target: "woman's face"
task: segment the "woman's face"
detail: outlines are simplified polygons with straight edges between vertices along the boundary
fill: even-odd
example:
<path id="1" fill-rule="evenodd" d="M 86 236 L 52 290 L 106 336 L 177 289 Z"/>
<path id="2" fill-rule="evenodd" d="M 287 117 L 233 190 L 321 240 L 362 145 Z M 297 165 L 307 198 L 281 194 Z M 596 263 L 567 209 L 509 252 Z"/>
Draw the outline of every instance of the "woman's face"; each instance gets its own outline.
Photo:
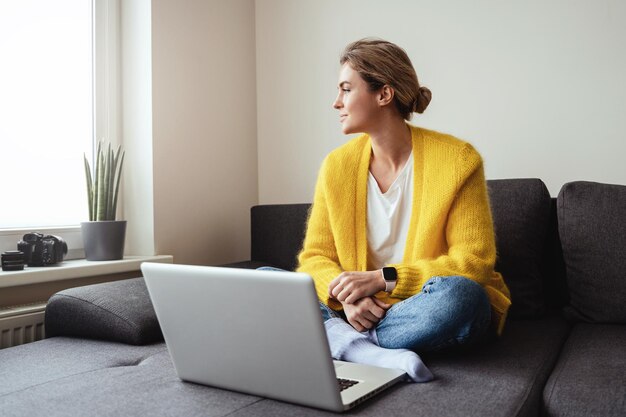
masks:
<path id="1" fill-rule="evenodd" d="M 370 92 L 367 84 L 355 70 L 347 63 L 343 65 L 340 71 L 338 87 L 338 94 L 332 106 L 339 111 L 340 122 L 342 125 L 342 130 L 344 134 L 358 133 L 367 133 L 371 131 L 371 127 L 376 123 L 380 110 L 376 92 Z"/>

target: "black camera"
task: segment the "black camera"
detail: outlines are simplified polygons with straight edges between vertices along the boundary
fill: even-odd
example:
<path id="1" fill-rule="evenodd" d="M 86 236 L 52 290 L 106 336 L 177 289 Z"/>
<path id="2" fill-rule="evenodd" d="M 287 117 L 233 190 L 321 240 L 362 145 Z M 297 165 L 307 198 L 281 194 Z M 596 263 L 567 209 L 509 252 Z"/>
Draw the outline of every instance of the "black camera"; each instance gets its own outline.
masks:
<path id="1" fill-rule="evenodd" d="M 43 266 L 55 264 L 63 261 L 63 257 L 67 254 L 68 250 L 66 242 L 61 237 L 50 235 L 44 235 L 40 233 L 28 233 L 23 236 L 23 240 L 19 241 L 17 245 L 18 250 L 24 253 L 24 262 L 29 266 Z"/>

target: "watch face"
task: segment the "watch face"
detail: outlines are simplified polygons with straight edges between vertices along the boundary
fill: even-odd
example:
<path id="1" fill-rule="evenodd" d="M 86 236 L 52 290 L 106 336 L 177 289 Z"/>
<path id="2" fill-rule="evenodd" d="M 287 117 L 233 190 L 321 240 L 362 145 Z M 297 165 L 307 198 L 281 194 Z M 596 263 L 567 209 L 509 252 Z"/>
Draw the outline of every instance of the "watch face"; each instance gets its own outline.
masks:
<path id="1" fill-rule="evenodd" d="M 395 268 L 393 267 L 384 267 L 383 269 L 382 267 L 383 275 L 385 281 L 396 281 L 397 279 L 397 272 Z"/>

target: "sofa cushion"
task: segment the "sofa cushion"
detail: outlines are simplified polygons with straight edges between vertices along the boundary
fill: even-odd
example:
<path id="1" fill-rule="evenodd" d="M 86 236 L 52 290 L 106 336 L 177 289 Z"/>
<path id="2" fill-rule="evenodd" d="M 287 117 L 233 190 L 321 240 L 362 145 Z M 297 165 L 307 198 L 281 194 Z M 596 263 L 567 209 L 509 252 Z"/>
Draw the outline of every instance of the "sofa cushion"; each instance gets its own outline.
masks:
<path id="1" fill-rule="evenodd" d="M 547 415 L 554 416 L 626 416 L 626 385 L 623 380 L 626 373 L 626 356 L 623 351 L 626 344 L 626 326 L 620 325 L 579 323 L 574 327 L 555 368 L 545 388 L 543 396 Z"/>
<path id="2" fill-rule="evenodd" d="M 3 416 L 8 415 L 5 401 L 13 394 L 23 392 L 34 386 L 41 386 L 47 384 L 52 388 L 58 381 L 74 376 L 79 376 L 103 368 L 113 368 L 133 366 L 141 363 L 149 357 L 160 352 L 168 352 L 164 343 L 160 343 L 143 346 L 134 346 L 126 344 L 88 339 L 61 337 L 56 337 L 0 350 L 0 403 Z M 43 415 L 47 413 L 34 413 L 31 415 Z"/>
<path id="3" fill-rule="evenodd" d="M 46 307 L 45 320 L 46 337 L 63 336 L 83 337 L 116 341 L 136 345 L 152 343 L 163 339 L 159 324 L 155 313 L 143 278 L 136 278 L 127 280 L 118 281 L 73 288 L 58 292 L 50 298 Z"/>
<path id="4" fill-rule="evenodd" d="M 551 199 L 545 184 L 539 179 L 506 179 L 487 181 L 496 238 L 497 255 L 496 270 L 501 273 L 511 292 L 512 304 L 509 314 L 510 318 L 529 318 L 541 316 L 545 312 L 544 279 L 543 272 L 549 227 Z"/>
<path id="5" fill-rule="evenodd" d="M 626 231 L 626 186 L 604 184 L 589 182 L 574 182 L 563 185 L 558 197 L 558 220 L 570 299 L 570 303 L 565 312 L 571 317 L 589 322 L 626 323 Z"/>
<path id="6" fill-rule="evenodd" d="M 38 342 L 28 349 L 26 345 L 0 351 L 0 364 L 11 363 L 11 374 L 0 368 L 0 402 L 3 417 L 62 416 L 225 416 L 262 399 L 261 398 L 234 392 L 182 382 L 177 376 L 164 343 L 146 346 L 133 346 L 96 340 L 88 341 L 59 337 Z M 9 385 L 22 367 L 28 371 L 18 389 L 14 389 Z M 31 361 L 39 364 L 38 370 L 30 365 Z M 8 390 L 4 390 L 2 382 L 6 382 Z M 80 355 L 75 356 L 75 348 Z"/>
<path id="7" fill-rule="evenodd" d="M 14 417 L 44 415 L 49 416 L 225 416 L 334 416 L 338 414 L 181 381 L 177 376 L 164 343 L 138 347 L 101 341 L 73 339 L 60 337 L 0 351 L 0 400 L 4 417 Z M 569 328 L 564 320 L 552 317 L 540 320 L 512 322 L 498 341 L 471 351 L 441 353 L 423 358 L 436 377 L 435 381 L 425 384 L 401 383 L 351 411 L 350 415 L 369 416 L 470 416 L 530 416 L 538 414 L 542 389 Z M 12 378 L 22 369 L 26 372 L 18 378 L 19 384 L 14 387 Z"/>
<path id="8" fill-rule="evenodd" d="M 569 325 L 561 318 L 552 316 L 537 320 L 517 320 L 509 323 L 502 337 L 497 341 L 470 351 L 445 352 L 423 356 L 424 361 L 435 376 L 435 380 L 426 384 L 402 383 L 377 396 L 350 412 L 351 415 L 378 417 L 383 416 L 409 416 L 413 417 L 448 416 L 473 416 L 508 417 L 539 416 L 543 389 L 569 330 Z M 298 416 L 303 417 L 332 416 L 336 414 L 265 399 L 235 413 L 229 417 L 264 416 Z"/>

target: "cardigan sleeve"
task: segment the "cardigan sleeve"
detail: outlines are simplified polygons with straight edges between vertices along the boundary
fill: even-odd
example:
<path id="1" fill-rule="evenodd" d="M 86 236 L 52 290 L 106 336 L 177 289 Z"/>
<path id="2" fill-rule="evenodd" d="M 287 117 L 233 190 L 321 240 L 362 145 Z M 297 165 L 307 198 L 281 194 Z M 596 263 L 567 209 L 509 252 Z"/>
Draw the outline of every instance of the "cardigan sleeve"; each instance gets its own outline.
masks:
<path id="1" fill-rule="evenodd" d="M 457 189 L 448 214 L 445 229 L 445 236 L 447 251 L 438 257 L 430 259 L 420 259 L 414 262 L 389 265 L 396 268 L 398 273 L 397 285 L 390 296 L 404 299 L 412 296 L 420 291 L 426 281 L 434 276 L 447 276 L 460 275 L 478 282 L 483 287 L 489 285 L 493 277 L 496 254 L 495 239 L 482 162 L 479 154 L 468 145 L 460 154 L 457 166 Z"/>
<path id="2" fill-rule="evenodd" d="M 298 256 L 299 266 L 296 271 L 307 273 L 313 278 L 318 298 L 324 303 L 335 309 L 341 309 L 341 304 L 329 297 L 328 287 L 331 281 L 343 272 L 340 266 L 329 215 L 326 197 L 326 178 L 328 159 L 322 164 L 315 189 L 314 199 L 310 210 L 305 237 L 302 250 Z"/>

